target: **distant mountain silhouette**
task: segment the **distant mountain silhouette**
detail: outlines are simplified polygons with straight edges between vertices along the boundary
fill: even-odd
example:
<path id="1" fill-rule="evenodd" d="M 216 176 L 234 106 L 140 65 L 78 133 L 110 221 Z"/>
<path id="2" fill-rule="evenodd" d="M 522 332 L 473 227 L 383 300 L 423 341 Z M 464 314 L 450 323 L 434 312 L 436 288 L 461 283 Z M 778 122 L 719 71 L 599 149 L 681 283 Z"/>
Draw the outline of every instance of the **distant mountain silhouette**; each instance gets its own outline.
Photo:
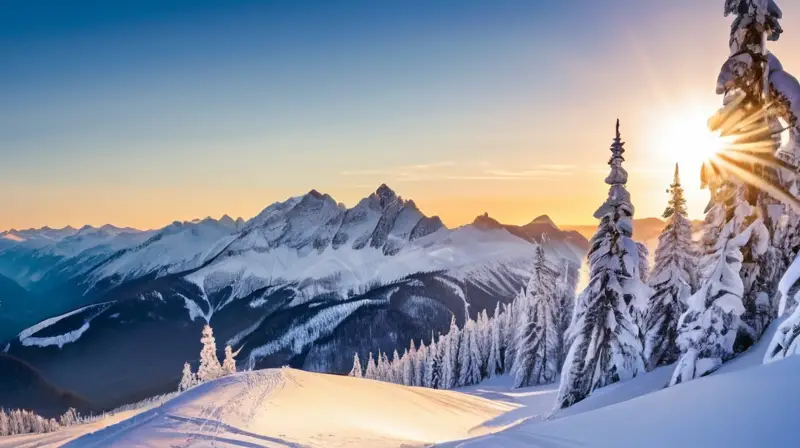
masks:
<path id="1" fill-rule="evenodd" d="M 31 317 L 34 316 L 36 298 L 25 289 L 9 278 L 0 274 L 0 341 L 5 341 L 23 329 L 29 322 Z"/>
<path id="2" fill-rule="evenodd" d="M 0 353 L 0 395 L 2 399 L 0 407 L 7 409 L 33 409 L 42 416 L 49 418 L 59 416 L 71 407 L 84 414 L 95 412 L 95 407 L 85 400 L 69 392 L 60 391 L 48 382 L 34 367 L 22 360 Z"/>

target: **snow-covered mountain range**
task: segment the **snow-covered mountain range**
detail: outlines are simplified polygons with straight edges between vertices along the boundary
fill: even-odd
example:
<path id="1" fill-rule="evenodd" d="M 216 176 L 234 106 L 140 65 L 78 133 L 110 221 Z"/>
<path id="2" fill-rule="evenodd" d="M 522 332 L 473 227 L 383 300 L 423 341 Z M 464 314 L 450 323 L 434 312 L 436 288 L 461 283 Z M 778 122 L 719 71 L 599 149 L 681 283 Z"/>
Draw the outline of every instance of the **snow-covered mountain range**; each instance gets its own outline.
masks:
<path id="1" fill-rule="evenodd" d="M 35 368 L 58 389 L 74 392 L 100 409 L 175 388 L 183 362 L 196 360 L 201 326 L 210 321 L 218 341 L 240 349 L 239 362 L 258 368 L 288 364 L 310 370 L 340 372 L 349 370 L 353 352 L 390 351 L 412 338 L 429 340 L 432 332 L 445 332 L 453 315 L 459 323 L 485 309 L 493 310 L 498 301 L 509 303 L 528 278 L 535 245 L 544 238 L 547 253 L 565 275 L 576 276 L 588 242 L 577 233 L 561 231 L 545 216 L 525 226 L 505 226 L 486 216 L 478 217 L 473 224 L 448 230 L 438 217 L 426 217 L 413 201 L 403 199 L 384 184 L 350 209 L 317 190 L 271 205 L 249 221 L 227 217 L 174 223 L 160 230 L 142 232 L 113 226 L 13 231 L 0 233 L 0 274 L 23 286 L 34 297 L 9 302 L 10 309 L 0 300 L 0 316 L 28 316 L 28 321 L 3 335 L 6 354 Z"/>

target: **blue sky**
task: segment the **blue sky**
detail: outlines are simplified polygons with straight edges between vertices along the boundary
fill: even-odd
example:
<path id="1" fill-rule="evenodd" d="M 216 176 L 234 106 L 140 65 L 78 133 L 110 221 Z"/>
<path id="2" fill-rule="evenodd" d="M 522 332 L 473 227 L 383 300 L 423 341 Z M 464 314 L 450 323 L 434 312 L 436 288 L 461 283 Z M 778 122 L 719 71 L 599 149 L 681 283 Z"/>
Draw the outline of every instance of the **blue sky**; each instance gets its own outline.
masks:
<path id="1" fill-rule="evenodd" d="M 0 23 L 0 169 L 0 228 L 93 223 L 156 227 L 178 219 L 228 214 L 249 217 L 271 202 L 315 188 L 350 204 L 385 182 L 455 226 L 486 210 L 506 221 L 523 222 L 545 212 L 562 222 L 591 222 L 592 207 L 603 199 L 602 173 L 616 117 L 621 116 L 629 145 L 629 163 L 643 175 L 631 180 L 631 190 L 644 199 L 640 211 L 649 217 L 660 213 L 674 157 L 654 152 L 660 121 L 669 121 L 688 107 L 712 111 L 719 100 L 712 92 L 716 71 L 726 57 L 728 19 L 721 17 L 722 1 L 643 2 L 630 0 L 503 1 L 127 1 L 5 1 Z M 782 4 L 786 13 L 784 42 L 793 40 L 800 7 Z M 777 51 L 789 68 L 798 52 L 782 41 Z M 704 199 L 698 192 L 695 209 Z"/>

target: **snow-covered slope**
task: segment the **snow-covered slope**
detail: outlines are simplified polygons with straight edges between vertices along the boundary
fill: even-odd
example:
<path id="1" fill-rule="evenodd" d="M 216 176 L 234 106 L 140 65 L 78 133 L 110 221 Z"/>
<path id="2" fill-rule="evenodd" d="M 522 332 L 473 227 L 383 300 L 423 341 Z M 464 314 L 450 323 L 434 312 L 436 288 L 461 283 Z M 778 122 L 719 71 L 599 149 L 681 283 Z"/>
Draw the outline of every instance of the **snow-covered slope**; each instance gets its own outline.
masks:
<path id="1" fill-rule="evenodd" d="M 339 447 L 347 446 L 380 447 L 420 446 L 480 434 L 472 428 L 515 407 L 510 404 L 492 401 L 454 392 L 405 387 L 375 381 L 311 373 L 285 368 L 240 374 L 198 386 L 158 407 L 115 425 L 77 439 L 65 446 L 86 447 L 180 446 Z"/>
<path id="2" fill-rule="evenodd" d="M 694 381 L 665 389 L 661 383 L 669 377 L 659 370 L 599 391 L 585 400 L 586 406 L 549 415 L 555 399 L 555 385 L 511 390 L 508 377 L 497 377 L 455 392 L 415 388 L 355 378 L 317 374 L 289 369 L 277 369 L 242 373 L 196 387 L 158 407 L 97 431 L 97 426 L 84 428 L 84 434 L 65 447 L 199 446 L 326 447 L 398 447 L 435 445 L 445 447 L 499 447 L 578 446 L 591 448 L 620 447 L 674 447 L 699 448 L 721 446 L 737 448 L 795 446 L 798 438 L 791 429 L 800 410 L 800 356 L 767 365 L 742 364 Z M 17 439 L 37 446 L 52 435 Z"/>
<path id="3" fill-rule="evenodd" d="M 701 448 L 706 447 L 776 447 L 797 446 L 798 436 L 791 430 L 800 411 L 800 382 L 796 381 L 800 373 L 800 358 L 793 357 L 777 363 L 699 379 L 677 386 L 661 390 L 621 403 L 557 420 L 525 423 L 493 435 L 441 446 L 476 447 L 519 447 L 540 446 L 548 441 L 557 442 L 564 446 L 575 446 L 605 448 L 628 446 Z"/>

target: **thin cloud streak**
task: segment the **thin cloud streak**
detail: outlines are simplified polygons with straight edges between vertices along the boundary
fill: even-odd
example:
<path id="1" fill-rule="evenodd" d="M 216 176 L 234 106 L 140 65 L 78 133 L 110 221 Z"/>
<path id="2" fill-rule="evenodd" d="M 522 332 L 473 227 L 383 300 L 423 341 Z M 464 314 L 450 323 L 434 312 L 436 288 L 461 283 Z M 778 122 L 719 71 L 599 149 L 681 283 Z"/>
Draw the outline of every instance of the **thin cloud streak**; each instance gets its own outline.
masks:
<path id="1" fill-rule="evenodd" d="M 441 181 L 472 180 L 496 180 L 500 181 L 534 179 L 542 179 L 571 176 L 575 166 L 566 164 L 549 164 L 536 165 L 532 169 L 522 170 L 513 170 L 498 168 L 490 168 L 491 165 L 471 162 L 458 163 L 451 161 L 402 166 L 392 169 L 370 169 L 341 171 L 341 176 L 348 176 L 381 177 L 399 182 Z M 453 168 L 460 167 L 461 173 L 453 174 Z M 476 165 L 482 167 L 476 169 Z"/>

